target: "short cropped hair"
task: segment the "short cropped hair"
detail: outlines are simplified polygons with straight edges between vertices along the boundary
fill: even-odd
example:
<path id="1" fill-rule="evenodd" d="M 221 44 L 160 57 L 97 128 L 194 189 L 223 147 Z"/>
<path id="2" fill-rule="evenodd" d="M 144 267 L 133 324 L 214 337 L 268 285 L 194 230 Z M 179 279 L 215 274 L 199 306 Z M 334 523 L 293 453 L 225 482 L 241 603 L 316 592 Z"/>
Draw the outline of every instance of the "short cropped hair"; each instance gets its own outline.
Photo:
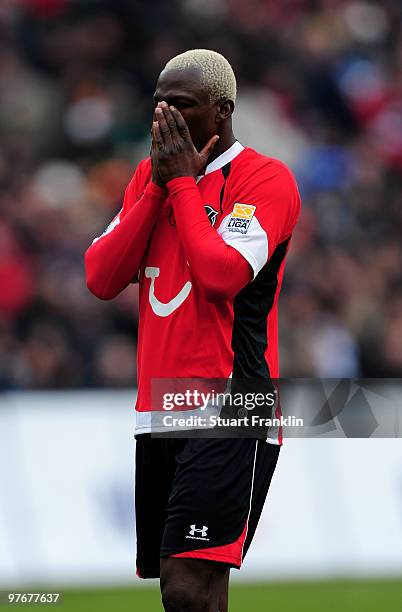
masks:
<path id="1" fill-rule="evenodd" d="M 237 88 L 235 75 L 231 66 L 227 59 L 219 53 L 211 50 L 203 49 L 192 49 L 178 55 L 169 60 L 163 70 L 177 69 L 200 68 L 201 74 L 202 84 L 209 90 L 211 102 L 222 100 L 229 100 L 236 101 Z"/>

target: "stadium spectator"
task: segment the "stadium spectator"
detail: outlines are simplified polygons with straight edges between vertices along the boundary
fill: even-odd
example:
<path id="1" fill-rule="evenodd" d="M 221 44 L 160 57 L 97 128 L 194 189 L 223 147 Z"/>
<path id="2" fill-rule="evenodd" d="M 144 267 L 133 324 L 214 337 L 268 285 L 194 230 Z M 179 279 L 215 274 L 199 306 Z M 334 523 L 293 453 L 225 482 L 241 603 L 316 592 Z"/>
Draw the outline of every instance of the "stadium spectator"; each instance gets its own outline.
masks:
<path id="1" fill-rule="evenodd" d="M 102 305 L 86 291 L 82 255 L 89 241 L 120 209 L 124 189 L 137 163 L 149 151 L 150 101 L 159 67 L 170 57 L 193 46 L 213 48 L 227 56 L 236 68 L 239 83 L 236 134 L 259 151 L 284 160 L 294 170 L 302 193 L 303 213 L 289 256 L 281 303 L 282 376 L 402 376 L 402 65 L 401 4 L 395 0 L 372 3 L 361 0 L 289 0 L 279 3 L 245 0 L 153 2 L 152 16 L 146 4 L 129 0 L 9 0 L 0 6 L 0 383 L 2 388 L 58 388 L 80 386 L 131 386 L 135 370 L 128 358 L 137 320 L 136 287 L 131 287 L 116 300 Z"/>

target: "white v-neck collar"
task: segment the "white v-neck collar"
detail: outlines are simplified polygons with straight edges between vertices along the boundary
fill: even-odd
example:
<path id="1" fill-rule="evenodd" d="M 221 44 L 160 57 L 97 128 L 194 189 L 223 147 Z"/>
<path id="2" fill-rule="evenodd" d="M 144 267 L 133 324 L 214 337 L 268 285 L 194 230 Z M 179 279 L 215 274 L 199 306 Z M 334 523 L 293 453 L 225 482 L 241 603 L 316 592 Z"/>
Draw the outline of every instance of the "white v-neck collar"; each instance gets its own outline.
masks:
<path id="1" fill-rule="evenodd" d="M 231 161 L 245 148 L 239 141 L 235 141 L 235 143 L 215 159 L 211 163 L 207 165 L 205 170 L 205 174 L 196 178 L 201 178 L 206 175 L 212 172 L 221 168 Z"/>

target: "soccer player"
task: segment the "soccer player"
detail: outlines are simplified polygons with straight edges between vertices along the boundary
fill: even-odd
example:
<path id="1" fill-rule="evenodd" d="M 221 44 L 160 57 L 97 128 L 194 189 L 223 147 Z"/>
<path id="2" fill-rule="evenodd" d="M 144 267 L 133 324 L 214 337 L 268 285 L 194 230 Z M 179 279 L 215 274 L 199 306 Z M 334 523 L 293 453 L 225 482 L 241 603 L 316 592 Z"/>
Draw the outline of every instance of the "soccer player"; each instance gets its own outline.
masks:
<path id="1" fill-rule="evenodd" d="M 160 578 L 163 605 L 167 612 L 227 612 L 229 569 L 240 567 L 254 535 L 277 462 L 282 434 L 266 440 L 253 438 L 151 437 L 152 380 L 160 378 L 258 378 L 264 380 L 278 377 L 277 305 L 287 250 L 300 210 L 300 198 L 294 178 L 284 163 L 261 154 L 237 141 L 231 128 L 236 97 L 236 79 L 228 60 L 214 51 L 196 49 L 178 55 L 166 64 L 157 81 L 150 157 L 140 162 L 125 193 L 122 209 L 101 236 L 96 238 L 85 254 L 88 287 L 99 299 L 112 299 L 132 282 L 139 281 L 140 299 L 138 350 L 138 391 L 136 407 L 136 491 L 137 571 L 140 578 Z"/>

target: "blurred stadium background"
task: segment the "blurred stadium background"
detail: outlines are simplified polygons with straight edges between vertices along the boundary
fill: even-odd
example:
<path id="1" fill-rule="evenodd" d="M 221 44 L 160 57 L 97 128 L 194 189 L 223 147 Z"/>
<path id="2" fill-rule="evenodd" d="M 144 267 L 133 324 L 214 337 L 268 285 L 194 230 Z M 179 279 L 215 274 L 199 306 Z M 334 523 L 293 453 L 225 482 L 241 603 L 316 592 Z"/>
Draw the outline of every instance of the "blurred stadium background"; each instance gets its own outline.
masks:
<path id="1" fill-rule="evenodd" d="M 190 47 L 208 47 L 224 53 L 235 67 L 240 90 L 234 129 L 240 141 L 289 164 L 298 179 L 304 210 L 290 253 L 280 307 L 281 370 L 282 376 L 343 377 L 402 377 L 402 3 L 398 0 L 375 2 L 356 0 L 153 0 L 1 0 L 0 13 L 0 588 L 39 585 L 74 589 L 65 596 L 65 609 L 159 610 L 157 591 L 146 588 L 134 575 L 132 403 L 134 399 L 138 289 L 133 285 L 112 302 L 98 302 L 85 288 L 82 253 L 120 208 L 123 193 L 138 161 L 148 154 L 153 88 L 160 69 L 170 57 Z M 290 610 L 355 610 L 402 609 L 402 448 L 399 440 L 291 440 L 284 454 L 256 540 L 234 590 L 232 610 L 267 610 L 279 605 Z"/>

